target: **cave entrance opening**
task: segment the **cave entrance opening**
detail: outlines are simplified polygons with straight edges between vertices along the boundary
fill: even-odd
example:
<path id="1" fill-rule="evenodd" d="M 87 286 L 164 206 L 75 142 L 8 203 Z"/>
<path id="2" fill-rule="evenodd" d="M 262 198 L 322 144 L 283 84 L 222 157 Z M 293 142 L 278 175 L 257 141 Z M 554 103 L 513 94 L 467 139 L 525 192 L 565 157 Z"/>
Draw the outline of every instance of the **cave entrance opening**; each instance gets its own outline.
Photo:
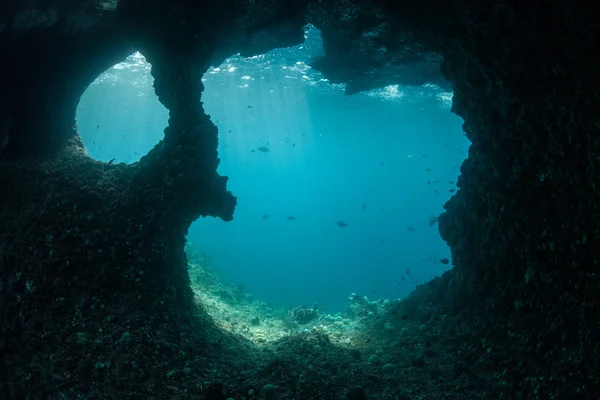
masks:
<path id="1" fill-rule="evenodd" d="M 469 143 L 462 130 L 462 120 L 450 112 L 452 95 L 436 86 L 406 87 L 392 86 L 348 96 L 344 94 L 344 86 L 332 84 L 310 66 L 311 58 L 323 54 L 320 32 L 309 25 L 303 45 L 276 50 L 251 58 L 231 57 L 204 75 L 203 106 L 219 129 L 220 174 L 230 176 L 228 187 L 239 198 L 234 220 L 226 223 L 216 219 L 201 219 L 193 224 L 188 235 L 189 243 L 197 248 L 192 257 L 192 281 L 204 288 L 199 290 L 210 313 L 224 321 L 245 320 L 237 328 L 230 323 L 224 325 L 254 337 L 264 334 L 263 317 L 276 327 L 278 319 L 269 317 L 277 313 L 294 326 L 307 327 L 306 321 L 318 321 L 323 326 L 339 312 L 351 316 L 367 308 L 377 312 L 387 299 L 405 298 L 419 284 L 426 282 L 451 267 L 450 250 L 439 236 L 436 217 L 455 190 L 460 167 L 467 155 Z"/>
<path id="2" fill-rule="evenodd" d="M 76 114 L 78 130 L 90 157 L 99 161 L 131 164 L 136 162 L 157 144 L 164 136 L 164 130 L 168 123 L 168 111 L 160 102 L 153 89 L 153 78 L 150 71 L 152 67 L 141 53 L 135 52 L 127 57 L 124 61 L 113 66 L 98 77 L 87 89 L 81 97 Z"/>

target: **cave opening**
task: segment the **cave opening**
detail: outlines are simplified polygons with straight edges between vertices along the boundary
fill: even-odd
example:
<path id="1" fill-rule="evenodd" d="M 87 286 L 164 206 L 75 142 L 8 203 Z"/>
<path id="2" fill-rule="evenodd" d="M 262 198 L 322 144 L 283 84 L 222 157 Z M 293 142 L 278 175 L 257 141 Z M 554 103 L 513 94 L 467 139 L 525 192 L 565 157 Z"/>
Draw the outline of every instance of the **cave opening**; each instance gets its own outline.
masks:
<path id="1" fill-rule="evenodd" d="M 136 162 L 156 145 L 164 136 L 164 130 L 168 123 L 168 110 L 161 104 L 153 90 L 153 78 L 151 74 L 151 66 L 139 51 L 131 54 L 124 60 L 103 73 L 91 83 L 82 96 L 78 105 L 76 114 L 77 126 L 89 156 L 99 161 L 131 164 Z"/>
<path id="2" fill-rule="evenodd" d="M 254 57 L 233 56 L 204 73 L 203 107 L 219 130 L 220 174 L 230 176 L 229 187 L 239 200 L 233 221 L 199 218 L 189 229 L 187 248 L 193 287 L 211 314 L 225 320 L 230 304 L 264 302 L 293 313 L 296 306 L 326 315 L 347 312 L 353 297 L 377 301 L 405 298 L 419 284 L 425 283 L 451 267 L 449 248 L 439 236 L 436 223 L 445 202 L 456 189 L 456 180 L 470 144 L 461 129 L 461 119 L 450 112 L 452 94 L 433 84 L 412 87 L 395 85 L 346 96 L 343 85 L 332 84 L 309 65 L 324 52 L 319 30 L 309 25 L 305 29 L 305 43 L 294 47 L 277 49 Z M 89 154 L 98 161 L 134 163 L 161 140 L 169 115 L 154 93 L 150 65 L 140 53 L 135 53 L 100 76 L 83 95 L 78 108 L 78 127 Z"/>

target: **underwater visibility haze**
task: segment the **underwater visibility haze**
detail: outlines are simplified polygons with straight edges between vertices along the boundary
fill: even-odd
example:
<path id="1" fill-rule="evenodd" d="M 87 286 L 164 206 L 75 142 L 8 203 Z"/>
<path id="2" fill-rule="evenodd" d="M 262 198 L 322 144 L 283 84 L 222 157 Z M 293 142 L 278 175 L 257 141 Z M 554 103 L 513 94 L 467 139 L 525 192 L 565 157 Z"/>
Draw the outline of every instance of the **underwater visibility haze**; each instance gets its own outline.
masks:
<path id="1" fill-rule="evenodd" d="M 451 268 L 449 248 L 439 236 L 435 220 L 454 191 L 460 166 L 470 145 L 461 128 L 462 120 L 450 112 L 451 95 L 432 85 L 408 88 L 395 86 L 347 96 L 340 85 L 333 85 L 309 67 L 310 59 L 323 53 L 318 29 L 307 29 L 305 44 L 249 58 L 234 56 L 204 75 L 203 105 L 219 130 L 220 173 L 230 177 L 228 188 L 239 198 L 233 222 L 203 217 L 191 226 L 187 240 L 204 254 L 225 282 L 239 286 L 254 297 L 274 304 L 289 306 L 303 305 L 334 313 L 343 311 L 352 292 L 372 299 L 405 298 L 416 286 Z M 160 140 L 169 115 L 153 93 L 150 66 L 138 52 L 99 77 L 85 92 L 78 107 L 78 127 L 90 156 L 99 160 L 134 163 Z"/>

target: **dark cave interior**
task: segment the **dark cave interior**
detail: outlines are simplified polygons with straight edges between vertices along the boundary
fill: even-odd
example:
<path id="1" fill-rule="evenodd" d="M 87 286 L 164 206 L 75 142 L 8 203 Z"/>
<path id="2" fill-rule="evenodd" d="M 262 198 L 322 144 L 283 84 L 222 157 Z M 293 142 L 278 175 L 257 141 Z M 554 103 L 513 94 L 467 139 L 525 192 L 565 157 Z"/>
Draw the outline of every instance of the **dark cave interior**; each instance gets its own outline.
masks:
<path id="1" fill-rule="evenodd" d="M 599 248 L 600 100 L 599 7 L 561 0 L 542 2 L 459 0 L 396 1 L 230 0 L 187 1 L 91 0 L 12 0 L 0 4 L 0 48 L 3 54 L 3 72 L 0 76 L 0 314 L 0 399 L 153 398 L 441 399 L 510 398 L 596 398 L 600 389 Z M 248 56 L 303 42 L 303 27 L 310 22 L 322 31 L 326 55 L 312 64 L 333 82 L 346 84 L 348 94 L 392 84 L 417 85 L 429 82 L 454 89 L 453 112 L 464 118 L 464 130 L 472 144 L 458 181 L 459 190 L 447 203 L 439 221 L 439 232 L 451 248 L 455 268 L 419 289 L 399 306 L 404 314 L 425 324 L 443 317 L 457 319 L 468 328 L 462 336 L 440 338 L 453 368 L 436 387 L 414 384 L 409 394 L 385 393 L 376 374 L 360 374 L 325 385 L 308 374 L 293 375 L 279 358 L 253 357 L 251 346 L 220 330 L 192 298 L 184 249 L 187 227 L 201 215 L 231 220 L 237 199 L 226 188 L 227 178 L 218 175 L 217 129 L 203 111 L 201 76 L 209 67 L 236 53 Z M 135 165 L 108 164 L 88 158 L 77 132 L 74 113 L 80 96 L 99 74 L 137 49 L 151 62 L 156 94 L 171 115 L 164 139 Z M 329 363 L 348 364 L 353 355 L 334 348 Z M 283 352 L 302 352 L 302 338 L 280 344 Z M 240 378 L 242 363 L 255 363 L 253 376 Z M 276 380 L 281 390 L 276 398 L 263 385 Z"/>

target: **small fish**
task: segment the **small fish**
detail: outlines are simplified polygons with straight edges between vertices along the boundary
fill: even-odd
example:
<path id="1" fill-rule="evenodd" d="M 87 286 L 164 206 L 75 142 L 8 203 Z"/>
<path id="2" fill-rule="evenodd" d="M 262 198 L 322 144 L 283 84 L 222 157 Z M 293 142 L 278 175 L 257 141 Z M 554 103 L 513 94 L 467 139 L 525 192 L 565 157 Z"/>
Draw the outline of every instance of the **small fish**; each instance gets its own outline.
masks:
<path id="1" fill-rule="evenodd" d="M 111 165 L 115 160 L 115 158 L 113 158 L 109 161 L 108 161 L 107 165 Z"/>
<path id="2" fill-rule="evenodd" d="M 433 227 L 438 221 L 438 217 L 436 216 L 434 216 L 427 219 L 429 227 Z"/>
<path id="3" fill-rule="evenodd" d="M 253 108 L 253 106 L 251 105 L 247 105 L 248 110 L 249 109 Z"/>
<path id="4" fill-rule="evenodd" d="M 348 227 L 348 224 L 342 221 L 339 221 L 335 224 L 339 227 Z"/>
<path id="5" fill-rule="evenodd" d="M 253 153 L 257 151 L 255 149 L 251 149 L 253 150 L 250 150 L 250 152 L 254 152 Z"/>
<path id="6" fill-rule="evenodd" d="M 386 164 L 383 162 L 382 162 L 378 165 L 383 166 Z"/>
<path id="7" fill-rule="evenodd" d="M 98 124 L 95 125 L 96 129 L 100 129 L 100 125 Z"/>
<path id="8" fill-rule="evenodd" d="M 450 194 L 451 193 L 455 192 L 455 189 L 449 189 Z"/>
<path id="9" fill-rule="evenodd" d="M 262 217 L 263 220 L 265 220 L 269 218 L 270 216 L 268 214 L 264 214 Z"/>
<path id="10" fill-rule="evenodd" d="M 366 202 L 363 202 L 362 206 L 362 210 L 366 210 Z"/>
<path id="11" fill-rule="evenodd" d="M 288 216 L 286 219 L 289 221 L 293 221 L 296 220 L 296 217 L 292 216 Z"/>
<path id="12" fill-rule="evenodd" d="M 405 229 L 408 231 L 416 231 L 416 229 L 414 227 L 410 226 Z"/>
<path id="13" fill-rule="evenodd" d="M 426 172 L 430 172 L 431 170 L 431 168 L 426 168 Z"/>
<path id="14" fill-rule="evenodd" d="M 269 147 L 265 146 L 260 146 L 255 149 L 261 152 L 270 152 L 270 151 Z"/>
<path id="15" fill-rule="evenodd" d="M 449 264 L 449 260 L 446 258 L 444 258 L 440 260 L 441 263 L 445 265 Z"/>

